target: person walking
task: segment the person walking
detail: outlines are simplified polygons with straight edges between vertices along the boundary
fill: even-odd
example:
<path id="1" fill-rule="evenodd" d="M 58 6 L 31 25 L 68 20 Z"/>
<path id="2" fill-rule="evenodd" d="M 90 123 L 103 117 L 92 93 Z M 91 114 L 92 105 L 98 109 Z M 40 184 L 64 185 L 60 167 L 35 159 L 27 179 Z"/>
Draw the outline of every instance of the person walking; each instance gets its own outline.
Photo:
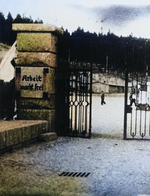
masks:
<path id="1" fill-rule="evenodd" d="M 104 100 L 104 92 L 102 90 L 101 101 L 101 105 L 106 104 L 106 102 Z"/>
<path id="2" fill-rule="evenodd" d="M 136 103 L 135 94 L 130 93 L 129 100 L 130 98 L 130 105 L 131 107 L 133 103 L 134 103 L 136 107 Z"/>

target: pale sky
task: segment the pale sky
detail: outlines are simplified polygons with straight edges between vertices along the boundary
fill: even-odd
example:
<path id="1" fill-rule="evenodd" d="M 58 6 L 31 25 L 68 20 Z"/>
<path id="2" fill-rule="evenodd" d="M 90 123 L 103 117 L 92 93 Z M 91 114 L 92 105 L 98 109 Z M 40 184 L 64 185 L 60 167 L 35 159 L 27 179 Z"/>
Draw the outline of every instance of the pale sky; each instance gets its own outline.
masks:
<path id="1" fill-rule="evenodd" d="M 87 31 L 91 32 L 102 33 L 106 34 L 109 31 L 119 36 L 127 36 L 132 35 L 136 37 L 150 38 L 150 0 L 88 0 L 0 0 L 0 12 L 2 12 L 6 18 L 9 12 L 11 13 L 13 18 L 15 18 L 17 14 L 23 15 L 27 17 L 31 16 L 33 20 L 39 19 L 43 20 L 44 24 L 50 24 L 54 25 L 58 27 L 63 27 L 65 31 L 67 29 L 70 33 L 74 31 L 79 27 L 84 29 L 85 33 Z"/>

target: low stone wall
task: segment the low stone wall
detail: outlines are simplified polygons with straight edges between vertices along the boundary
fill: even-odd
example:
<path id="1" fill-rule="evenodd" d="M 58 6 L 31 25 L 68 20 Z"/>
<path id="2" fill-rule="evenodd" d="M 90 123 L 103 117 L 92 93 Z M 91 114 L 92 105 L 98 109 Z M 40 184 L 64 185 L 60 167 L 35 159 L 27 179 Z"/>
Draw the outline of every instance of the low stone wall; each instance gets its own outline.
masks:
<path id="1" fill-rule="evenodd" d="M 98 83 L 93 83 L 92 86 L 92 92 L 95 93 L 101 93 L 103 90 L 105 93 L 109 93 L 109 85 L 100 83 L 96 82 Z"/>
<path id="2" fill-rule="evenodd" d="M 39 135 L 43 133 L 47 133 L 48 131 L 48 121 L 43 120 L 39 121 L 35 120 L 24 120 L 6 121 L 2 121 L 1 119 L 0 124 L 0 153 L 2 153 L 12 148 L 17 145 L 28 142 L 33 140 L 38 139 Z"/>
<path id="3" fill-rule="evenodd" d="M 119 76 L 106 73 L 105 74 L 99 73 L 94 73 L 92 77 L 93 82 L 92 87 L 92 92 L 95 93 L 101 93 L 99 92 L 104 91 L 106 93 L 123 93 L 124 91 L 125 81 L 121 78 Z"/>

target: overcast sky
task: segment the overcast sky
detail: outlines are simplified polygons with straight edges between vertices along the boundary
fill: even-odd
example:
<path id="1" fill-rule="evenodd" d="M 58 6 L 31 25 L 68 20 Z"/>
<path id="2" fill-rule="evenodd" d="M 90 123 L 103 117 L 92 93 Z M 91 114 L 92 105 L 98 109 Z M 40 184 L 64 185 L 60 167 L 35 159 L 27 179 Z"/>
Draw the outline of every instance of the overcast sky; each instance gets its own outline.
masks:
<path id="1" fill-rule="evenodd" d="M 11 13 L 13 18 L 15 18 L 17 14 L 23 15 L 27 17 L 31 16 L 33 20 L 39 19 L 43 20 L 44 24 L 50 24 L 54 25 L 58 27 L 62 27 L 66 30 L 67 28 L 69 32 L 75 31 L 79 27 L 83 28 L 85 32 L 87 31 L 91 32 L 102 33 L 106 34 L 109 31 L 117 35 L 127 36 L 132 35 L 136 37 L 150 38 L 150 0 L 0 0 L 0 12 L 2 12 L 6 18 L 9 12 Z"/>

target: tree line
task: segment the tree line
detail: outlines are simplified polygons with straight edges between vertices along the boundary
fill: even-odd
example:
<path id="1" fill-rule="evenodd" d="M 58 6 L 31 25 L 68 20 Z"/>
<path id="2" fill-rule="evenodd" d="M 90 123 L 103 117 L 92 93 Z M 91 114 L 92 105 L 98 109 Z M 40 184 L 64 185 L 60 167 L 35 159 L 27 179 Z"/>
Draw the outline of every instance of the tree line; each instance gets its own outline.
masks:
<path id="1" fill-rule="evenodd" d="M 66 30 L 63 36 L 60 37 L 60 56 L 67 61 L 67 59 L 74 62 L 76 61 L 83 62 L 92 62 L 96 64 L 98 71 L 109 69 L 106 71 L 116 71 L 114 70 L 121 71 L 127 69 L 140 70 L 144 70 L 150 63 L 150 42 L 148 39 L 140 38 L 133 37 L 132 35 L 128 36 L 129 37 L 118 36 L 110 32 L 105 35 L 101 33 L 97 34 L 96 33 L 84 32 L 84 29 L 79 28 L 71 34 Z"/>
<path id="2" fill-rule="evenodd" d="M 8 45 L 12 45 L 16 39 L 16 34 L 17 36 L 16 32 L 12 31 L 12 24 L 15 23 L 43 23 L 43 21 L 39 19 L 38 19 L 34 21 L 33 20 L 30 15 L 30 17 L 23 16 L 25 15 L 21 16 L 20 14 L 17 14 L 16 18 L 13 19 L 13 18 L 10 12 L 8 14 L 6 20 L 5 18 L 3 14 L 3 13 L 0 12 L 0 43 L 3 43 Z"/>
<path id="3" fill-rule="evenodd" d="M 146 67 L 149 67 L 150 61 L 150 40 L 142 38 L 137 38 L 130 35 L 128 37 L 118 36 L 110 32 L 110 31 L 106 34 L 99 33 L 99 34 L 87 32 L 84 32 L 84 29 L 79 28 L 72 33 L 69 33 L 68 30 L 65 30 L 63 35 L 59 35 L 59 43 L 58 47 L 59 57 L 65 61 L 71 61 L 76 62 L 74 61 L 85 62 L 92 62 L 96 64 L 98 71 L 101 71 L 107 68 L 107 69 L 111 71 L 116 70 L 123 70 L 127 68 L 141 70 L 146 69 Z M 12 23 L 43 23 L 43 20 L 38 19 L 34 21 L 31 17 L 22 16 L 18 13 L 15 19 L 13 19 L 11 13 L 8 13 L 6 20 L 3 14 L 4 13 L 0 13 L 0 42 L 8 45 L 12 45 L 16 39 L 16 32 L 12 31 Z"/>

